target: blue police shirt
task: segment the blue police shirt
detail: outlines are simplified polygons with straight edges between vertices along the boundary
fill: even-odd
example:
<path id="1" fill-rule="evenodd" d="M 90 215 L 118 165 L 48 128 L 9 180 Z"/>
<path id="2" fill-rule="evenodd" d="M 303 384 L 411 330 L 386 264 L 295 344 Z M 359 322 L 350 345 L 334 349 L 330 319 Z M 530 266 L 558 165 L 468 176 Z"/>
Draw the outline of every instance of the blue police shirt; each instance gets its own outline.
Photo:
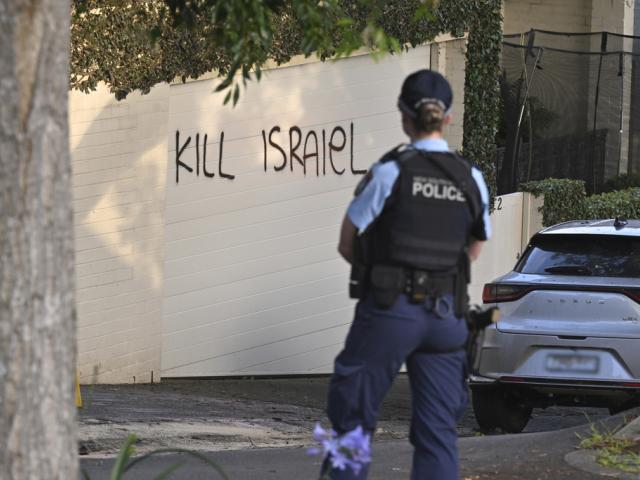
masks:
<path id="1" fill-rule="evenodd" d="M 348 217 L 358 230 L 358 233 L 362 233 L 382 211 L 386 200 L 391 193 L 400 171 L 396 161 L 388 161 L 384 163 L 376 162 L 371 168 L 371 179 L 364 189 L 351 202 L 347 211 Z M 483 212 L 480 218 L 476 220 L 470 233 L 478 240 L 488 240 L 491 235 L 491 229 L 488 206 L 489 200 L 488 188 L 479 169 L 472 167 L 472 175 L 479 189 L 483 205 Z M 426 151 L 441 152 L 449 152 L 447 140 L 441 139 L 422 139 L 411 144 L 414 148 Z"/>

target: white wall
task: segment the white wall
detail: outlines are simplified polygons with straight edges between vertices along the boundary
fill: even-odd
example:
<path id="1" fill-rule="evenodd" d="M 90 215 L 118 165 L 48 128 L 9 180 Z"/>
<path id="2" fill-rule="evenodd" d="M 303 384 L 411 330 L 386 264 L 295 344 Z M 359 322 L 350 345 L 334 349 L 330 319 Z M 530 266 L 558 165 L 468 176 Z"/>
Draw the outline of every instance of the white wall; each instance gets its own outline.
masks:
<path id="1" fill-rule="evenodd" d="M 351 138 L 354 169 L 364 169 L 395 144 L 404 141 L 395 101 L 403 78 L 410 72 L 430 65 L 451 77 L 455 95 L 454 114 L 458 119 L 446 133 L 453 148 L 460 145 L 462 137 L 464 41 L 449 40 L 435 48 L 427 46 L 375 63 L 367 55 L 325 64 L 308 60 L 268 71 L 260 84 L 251 84 L 235 109 L 223 106 L 212 79 L 157 87 L 147 96 L 134 95 L 119 103 L 103 87 L 89 96 L 72 91 L 70 103 L 71 144 L 73 156 L 79 333 L 79 372 L 83 383 L 147 382 L 162 376 L 222 375 L 329 372 L 351 320 L 353 302 L 347 298 L 347 267 L 334 250 L 340 221 L 359 176 L 351 172 Z M 510 237 L 510 226 L 520 232 L 522 201 L 506 199 L 496 219 L 496 235 L 474 272 L 474 299 L 483 283 L 512 266 L 522 236 Z M 312 129 L 320 142 L 318 175 L 312 159 L 305 176 L 299 164 L 275 172 L 283 156 L 269 145 L 265 172 L 262 129 L 267 137 L 275 125 L 282 129 L 273 138 L 287 150 L 289 127 L 298 126 L 305 137 Z M 346 169 L 344 175 L 335 174 L 327 158 L 322 164 L 322 130 L 328 138 L 335 127 L 342 127 L 347 137 L 344 151 L 334 153 L 336 170 Z M 179 159 L 194 171 L 180 166 L 176 183 L 176 134 L 179 130 L 178 151 L 191 136 Z M 224 132 L 222 171 L 236 178 L 219 178 L 220 133 Z M 207 133 L 206 167 L 215 177 L 204 176 L 204 138 Z M 201 163 L 196 170 L 196 133 Z M 333 142 L 341 144 L 340 132 Z"/>
<path id="2" fill-rule="evenodd" d="M 82 383 L 149 382 L 154 371 L 155 379 L 159 378 L 160 356 L 160 314 L 163 282 L 164 204 L 166 172 L 168 94 L 170 88 L 165 85 L 153 89 L 149 96 L 132 95 L 124 102 L 116 102 L 103 86 L 90 96 L 75 91 L 70 94 L 70 137 L 73 165 L 73 184 L 75 223 L 78 331 L 78 368 Z"/>
<path id="3" fill-rule="evenodd" d="M 407 74 L 429 66 L 429 47 L 423 47 L 376 63 L 366 55 L 335 63 L 312 63 L 268 71 L 258 86 L 252 85 L 233 110 L 221 104 L 221 94 L 213 94 L 214 80 L 171 86 L 170 132 L 180 131 L 180 146 L 189 135 L 193 140 L 180 157 L 193 166 L 196 162 L 195 135 L 208 133 L 207 162 L 217 162 L 220 134 L 224 131 L 223 171 L 236 175 L 234 179 L 210 178 L 180 169 L 180 181 L 176 183 L 174 139 L 169 146 L 170 164 L 167 187 L 165 293 L 163 321 L 162 376 L 195 376 L 329 372 L 335 355 L 343 341 L 351 319 L 353 303 L 346 295 L 348 267 L 336 254 L 337 234 L 344 210 L 361 175 L 352 173 L 352 165 L 362 173 L 387 150 L 405 140 L 401 131 L 396 103 L 402 81 Z M 292 126 L 300 127 L 304 141 L 314 131 L 318 139 L 319 166 L 310 158 L 306 176 L 300 163 L 290 164 L 289 131 Z M 335 128 L 342 128 L 347 137 L 345 150 L 333 154 L 339 175 L 330 167 L 328 141 Z M 274 171 L 282 162 L 282 154 L 267 144 L 267 169 L 262 131 L 267 138 L 275 125 L 282 129 L 272 137 L 286 150 L 288 160 L 284 171 Z M 335 133 L 334 144 L 343 145 L 343 133 Z M 323 131 L 326 138 L 327 147 L 322 146 Z"/>

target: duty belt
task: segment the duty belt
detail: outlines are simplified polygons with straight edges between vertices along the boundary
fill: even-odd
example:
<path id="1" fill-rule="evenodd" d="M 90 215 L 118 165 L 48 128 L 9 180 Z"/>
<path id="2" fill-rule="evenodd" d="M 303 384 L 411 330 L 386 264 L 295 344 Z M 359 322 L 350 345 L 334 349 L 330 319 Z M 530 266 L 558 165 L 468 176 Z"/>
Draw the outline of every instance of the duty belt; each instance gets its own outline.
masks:
<path id="1" fill-rule="evenodd" d="M 369 283 L 376 301 L 381 308 L 391 308 L 399 294 L 406 293 L 412 303 L 422 303 L 429 299 L 436 301 L 442 299 L 443 295 L 454 293 L 455 274 L 436 275 L 428 271 L 387 265 L 374 265 L 371 270 Z"/>
<path id="2" fill-rule="evenodd" d="M 424 270 L 414 269 L 404 269 L 405 282 L 404 293 L 408 295 L 414 301 L 421 302 L 429 298 L 437 298 L 447 294 L 452 294 L 454 291 L 455 276 L 451 275 L 445 276 L 434 276 L 434 274 Z"/>

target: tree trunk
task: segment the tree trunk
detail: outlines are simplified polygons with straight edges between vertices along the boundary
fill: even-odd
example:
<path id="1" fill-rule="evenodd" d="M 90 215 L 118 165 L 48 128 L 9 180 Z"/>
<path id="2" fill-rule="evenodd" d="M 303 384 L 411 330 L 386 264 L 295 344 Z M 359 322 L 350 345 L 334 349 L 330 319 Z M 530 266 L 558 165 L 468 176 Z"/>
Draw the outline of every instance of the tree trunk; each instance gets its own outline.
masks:
<path id="1" fill-rule="evenodd" d="M 75 366 L 74 256 L 71 199 L 71 172 L 68 139 L 68 52 L 70 7 L 68 0 L 0 0 L 0 479 L 73 480 L 77 478 L 77 449 L 73 390 Z"/>

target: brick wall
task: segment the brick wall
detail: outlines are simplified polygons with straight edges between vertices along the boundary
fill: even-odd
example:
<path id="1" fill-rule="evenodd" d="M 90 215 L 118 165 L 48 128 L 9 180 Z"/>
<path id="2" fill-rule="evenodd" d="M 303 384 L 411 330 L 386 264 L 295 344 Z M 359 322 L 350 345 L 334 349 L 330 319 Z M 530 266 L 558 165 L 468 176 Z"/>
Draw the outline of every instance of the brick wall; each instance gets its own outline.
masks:
<path id="1" fill-rule="evenodd" d="M 148 96 L 133 95 L 119 103 L 103 88 L 89 95 L 71 91 L 70 102 L 70 138 L 74 173 L 73 180 L 75 223 L 78 329 L 78 369 L 83 383 L 149 382 L 153 371 L 159 379 L 160 349 L 160 313 L 163 278 L 162 265 L 164 242 L 164 204 L 166 171 L 168 95 L 169 86 L 157 86 Z"/>

